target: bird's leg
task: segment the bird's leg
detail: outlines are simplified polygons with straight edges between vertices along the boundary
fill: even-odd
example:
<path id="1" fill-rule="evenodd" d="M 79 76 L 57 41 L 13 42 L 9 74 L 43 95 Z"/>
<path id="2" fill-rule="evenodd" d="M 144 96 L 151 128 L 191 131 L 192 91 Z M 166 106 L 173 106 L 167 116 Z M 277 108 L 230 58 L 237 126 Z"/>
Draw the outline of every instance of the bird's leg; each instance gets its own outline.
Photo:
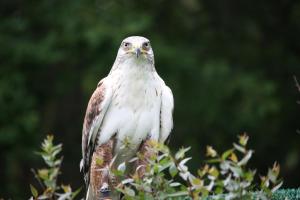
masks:
<path id="1" fill-rule="evenodd" d="M 100 197 L 100 199 L 112 199 L 108 196 L 110 196 L 110 171 L 109 167 L 111 162 L 113 158 L 113 152 L 114 140 L 110 139 L 108 142 L 97 147 L 96 147 L 92 157 L 92 160 L 90 174 L 90 182 L 95 197 Z"/>
<path id="2" fill-rule="evenodd" d="M 150 139 L 146 139 L 148 140 L 143 141 L 141 145 L 140 144 L 139 152 L 141 155 L 141 156 L 136 162 L 136 171 L 139 177 L 142 179 L 146 171 L 146 167 L 148 163 L 148 161 L 153 154 L 154 154 L 153 150 L 151 150 L 151 143 L 150 145 L 151 140 Z"/>

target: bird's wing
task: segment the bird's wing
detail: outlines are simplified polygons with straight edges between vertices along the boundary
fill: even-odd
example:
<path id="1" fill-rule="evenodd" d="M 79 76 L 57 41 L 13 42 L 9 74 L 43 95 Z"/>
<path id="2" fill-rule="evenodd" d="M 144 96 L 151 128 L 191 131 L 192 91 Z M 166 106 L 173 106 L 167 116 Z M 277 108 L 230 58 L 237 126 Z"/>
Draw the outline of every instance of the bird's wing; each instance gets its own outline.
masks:
<path id="1" fill-rule="evenodd" d="M 87 186 L 89 182 L 89 167 L 91 162 L 91 158 L 97 141 L 97 136 L 104 117 L 112 99 L 112 90 L 108 83 L 107 79 L 105 78 L 99 82 L 97 87 L 90 99 L 87 107 L 86 114 L 84 120 L 82 135 L 82 155 L 83 157 L 81 161 L 80 166 L 81 171 L 83 171 L 85 180 Z"/>
<path id="2" fill-rule="evenodd" d="M 168 86 L 164 85 L 162 91 L 161 101 L 160 120 L 160 136 L 159 141 L 163 143 L 168 137 L 173 127 L 173 112 L 174 104 L 173 95 L 171 90 Z"/>

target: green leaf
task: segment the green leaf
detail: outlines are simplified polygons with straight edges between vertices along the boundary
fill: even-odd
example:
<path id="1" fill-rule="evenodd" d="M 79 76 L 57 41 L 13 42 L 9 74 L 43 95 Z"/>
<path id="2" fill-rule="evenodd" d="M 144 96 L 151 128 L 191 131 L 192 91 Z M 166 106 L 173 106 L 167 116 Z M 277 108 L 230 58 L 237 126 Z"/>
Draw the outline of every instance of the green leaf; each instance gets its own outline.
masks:
<path id="1" fill-rule="evenodd" d="M 223 160 L 227 159 L 228 156 L 232 154 L 230 153 L 233 153 L 234 149 L 230 149 L 226 151 L 222 154 L 221 159 L 222 157 L 222 161 Z"/>
<path id="2" fill-rule="evenodd" d="M 38 176 L 43 180 L 49 179 L 48 178 L 49 170 L 47 169 L 42 169 L 38 170 Z"/>
<path id="3" fill-rule="evenodd" d="M 254 177 L 254 176 L 256 172 L 255 170 L 253 171 L 250 170 L 248 171 L 245 173 L 244 172 L 244 177 L 246 181 L 251 182 L 253 181 Z"/>
<path id="4" fill-rule="evenodd" d="M 177 187 L 182 185 L 178 182 L 173 182 L 168 185 L 171 187 Z"/>
<path id="5" fill-rule="evenodd" d="M 205 161 L 208 163 L 220 163 L 222 160 L 219 158 L 215 158 L 217 159 L 211 159 Z"/>
<path id="6" fill-rule="evenodd" d="M 175 159 L 178 160 L 184 158 L 186 152 L 190 150 L 191 147 L 186 147 L 188 148 L 181 148 L 175 155 Z"/>
<path id="7" fill-rule="evenodd" d="M 238 161 L 238 159 L 235 153 L 233 152 L 232 152 L 229 159 L 235 163 L 239 162 Z"/>
<path id="8" fill-rule="evenodd" d="M 191 182 L 191 183 L 193 186 L 197 186 L 201 185 L 202 186 L 203 185 L 203 181 L 202 181 L 198 178 L 193 178 Z"/>
<path id="9" fill-rule="evenodd" d="M 30 183 L 30 186 L 31 192 L 34 198 L 37 198 L 38 196 L 38 192 L 36 188 L 32 185 Z"/>
<path id="10" fill-rule="evenodd" d="M 178 171 L 178 170 L 175 164 L 173 163 L 169 168 L 169 172 L 172 177 L 175 177 L 177 175 Z"/>
<path id="11" fill-rule="evenodd" d="M 208 164 L 204 164 L 206 165 L 202 168 L 200 170 L 199 168 L 197 172 L 200 177 L 203 177 L 207 172 L 208 174 L 209 166 Z"/>
<path id="12" fill-rule="evenodd" d="M 242 159 L 242 160 L 237 163 L 237 165 L 242 166 L 242 165 L 246 165 L 249 160 L 252 156 L 253 152 L 252 150 L 249 150 L 246 154 Z"/>
<path id="13" fill-rule="evenodd" d="M 235 177 L 241 177 L 243 174 L 243 169 L 242 171 L 241 167 L 237 166 L 238 167 L 232 166 L 230 166 L 230 170 L 233 172 Z"/>
<path id="14" fill-rule="evenodd" d="M 135 195 L 135 191 L 128 187 L 126 187 L 125 190 L 125 194 L 127 194 L 129 196 L 134 197 Z"/>
<path id="15" fill-rule="evenodd" d="M 239 151 L 243 153 L 246 153 L 246 149 L 243 147 L 235 143 L 233 143 L 234 148 Z"/>
<path id="16" fill-rule="evenodd" d="M 61 188 L 63 189 L 64 193 L 67 193 L 71 192 L 71 188 L 70 185 L 63 185 L 62 183 Z"/>
<path id="17" fill-rule="evenodd" d="M 187 157 L 189 158 L 186 158 L 181 161 L 180 160 L 179 166 L 184 166 L 188 161 L 192 159 L 192 157 Z"/>
<path id="18" fill-rule="evenodd" d="M 223 192 L 223 188 L 222 187 L 218 187 L 215 189 L 215 193 L 218 194 L 222 194 Z"/>
<path id="19" fill-rule="evenodd" d="M 163 171 L 164 170 L 170 166 L 172 165 L 172 161 L 168 158 L 165 158 L 159 161 L 160 166 L 159 167 L 159 172 Z"/>
<path id="20" fill-rule="evenodd" d="M 214 150 L 212 146 L 207 146 L 206 149 L 206 156 L 209 157 L 216 157 L 217 156 L 217 152 Z"/>
<path id="21" fill-rule="evenodd" d="M 211 167 L 208 172 L 210 175 L 216 178 L 219 176 L 219 172 L 217 168 L 215 167 Z"/>
<path id="22" fill-rule="evenodd" d="M 274 193 L 276 191 L 282 186 L 283 182 L 282 180 L 280 183 L 279 183 L 271 189 L 271 192 Z"/>
<path id="23" fill-rule="evenodd" d="M 76 190 L 77 191 L 72 192 L 72 199 L 73 199 L 81 192 L 82 188 L 83 187 L 81 187 Z"/>
<path id="24" fill-rule="evenodd" d="M 186 191 L 178 191 L 180 192 L 171 193 L 173 194 L 169 194 L 166 196 L 170 198 L 171 197 L 187 196 L 188 194 L 188 192 Z"/>
<path id="25" fill-rule="evenodd" d="M 246 146 L 248 141 L 249 137 L 245 132 L 244 134 L 239 136 L 239 144 L 243 145 L 241 146 Z"/>

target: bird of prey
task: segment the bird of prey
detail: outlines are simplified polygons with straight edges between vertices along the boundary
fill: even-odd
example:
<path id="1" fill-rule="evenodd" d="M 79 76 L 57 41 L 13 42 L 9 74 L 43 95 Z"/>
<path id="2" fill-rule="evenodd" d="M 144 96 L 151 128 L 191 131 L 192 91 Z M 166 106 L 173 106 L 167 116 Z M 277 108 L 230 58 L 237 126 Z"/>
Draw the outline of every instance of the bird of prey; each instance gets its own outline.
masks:
<path id="1" fill-rule="evenodd" d="M 87 190 L 86 199 L 92 200 L 97 199 L 109 194 L 113 186 L 113 180 L 109 179 L 108 170 L 112 159 L 115 166 L 135 156 L 138 151 L 146 152 L 147 141 L 153 140 L 160 142 L 165 142 L 169 135 L 173 126 L 173 120 L 172 115 L 174 103 L 172 92 L 156 71 L 154 63 L 154 55 L 151 47 L 150 42 L 147 38 L 138 36 L 131 36 L 123 40 L 119 49 L 114 63 L 109 74 L 99 82 L 89 101 L 84 119 L 82 139 L 82 150 L 81 171 L 83 171 Z M 101 161 L 97 163 L 97 159 Z"/>

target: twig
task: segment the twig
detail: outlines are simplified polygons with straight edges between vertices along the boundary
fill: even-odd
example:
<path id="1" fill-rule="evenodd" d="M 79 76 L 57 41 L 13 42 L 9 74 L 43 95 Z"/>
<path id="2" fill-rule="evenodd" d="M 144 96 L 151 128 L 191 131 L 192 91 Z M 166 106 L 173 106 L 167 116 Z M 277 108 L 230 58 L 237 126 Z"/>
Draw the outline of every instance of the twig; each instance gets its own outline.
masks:
<path id="1" fill-rule="evenodd" d="M 38 175 L 34 169 L 31 169 L 31 170 L 35 177 L 38 182 L 44 191 L 46 189 Z"/>

